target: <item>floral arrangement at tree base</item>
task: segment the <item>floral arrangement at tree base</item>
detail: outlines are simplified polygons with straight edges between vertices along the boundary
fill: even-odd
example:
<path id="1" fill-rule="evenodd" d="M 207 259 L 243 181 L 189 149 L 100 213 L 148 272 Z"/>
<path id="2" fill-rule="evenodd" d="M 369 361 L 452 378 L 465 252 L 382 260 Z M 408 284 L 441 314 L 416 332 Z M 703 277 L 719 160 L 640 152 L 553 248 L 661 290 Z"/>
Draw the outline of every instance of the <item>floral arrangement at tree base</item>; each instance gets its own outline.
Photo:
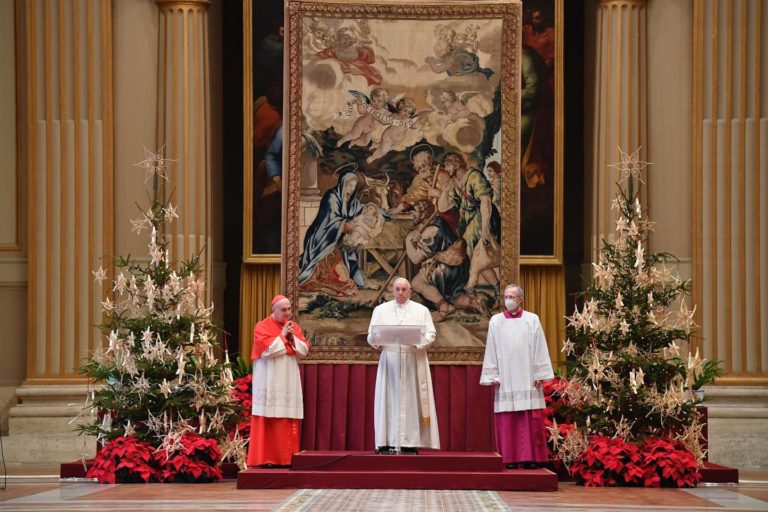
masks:
<path id="1" fill-rule="evenodd" d="M 222 458 L 222 453 L 215 439 L 208 439 L 193 433 L 186 433 L 178 441 L 178 448 L 168 455 L 161 450 L 155 453 L 154 460 L 159 470 L 161 481 L 165 482 L 186 483 L 206 483 L 220 480 L 222 476 L 220 465 Z"/>
<path id="2" fill-rule="evenodd" d="M 592 487 L 616 486 L 675 487 L 694 487 L 701 479 L 695 456 L 679 442 L 668 438 L 651 438 L 639 444 L 625 442 L 620 438 L 611 438 L 603 436 L 595 436 L 589 439 L 589 445 L 570 466 L 570 471 L 577 484 Z"/>
<path id="3" fill-rule="evenodd" d="M 121 436 L 107 442 L 97 454 L 92 465 L 86 474 L 87 478 L 96 478 L 99 483 L 113 484 L 118 483 L 146 483 L 159 481 L 159 472 L 154 462 L 155 448 L 149 443 L 138 439 L 134 436 Z"/>

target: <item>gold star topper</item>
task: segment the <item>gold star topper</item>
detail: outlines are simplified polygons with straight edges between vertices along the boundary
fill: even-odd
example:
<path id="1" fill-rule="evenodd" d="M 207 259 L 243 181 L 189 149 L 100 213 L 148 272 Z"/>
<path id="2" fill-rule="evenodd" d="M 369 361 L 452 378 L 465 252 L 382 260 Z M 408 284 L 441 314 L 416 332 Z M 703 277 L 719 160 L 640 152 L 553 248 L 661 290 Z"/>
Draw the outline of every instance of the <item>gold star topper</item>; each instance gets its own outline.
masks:
<path id="1" fill-rule="evenodd" d="M 620 177 L 620 182 L 627 181 L 630 177 L 637 178 L 641 183 L 645 183 L 641 176 L 642 172 L 648 165 L 652 165 L 652 163 L 643 161 L 639 159 L 639 152 L 641 148 L 639 146 L 633 153 L 629 154 L 625 153 L 621 148 L 618 148 L 620 155 L 620 162 L 613 164 L 609 164 L 609 166 L 619 170 L 621 174 Z"/>

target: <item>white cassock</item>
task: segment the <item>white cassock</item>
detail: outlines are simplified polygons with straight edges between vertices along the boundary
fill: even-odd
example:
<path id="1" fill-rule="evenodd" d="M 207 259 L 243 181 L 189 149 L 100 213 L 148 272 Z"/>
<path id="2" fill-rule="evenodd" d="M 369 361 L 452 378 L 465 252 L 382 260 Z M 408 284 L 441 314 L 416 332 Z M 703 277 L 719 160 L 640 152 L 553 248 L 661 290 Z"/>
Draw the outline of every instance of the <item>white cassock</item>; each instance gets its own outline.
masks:
<path id="1" fill-rule="evenodd" d="M 504 313 L 495 314 L 489 322 L 485 353 L 481 376 L 480 385 L 500 384 L 496 388 L 494 413 L 541 409 L 546 408 L 542 389 L 534 386 L 535 381 L 552 379 L 554 375 L 543 330 L 538 315 L 523 310 L 521 317 L 512 319 L 505 317 Z"/>
<path id="2" fill-rule="evenodd" d="M 295 336 L 295 357 L 286 356 L 286 348 L 279 335 L 262 354 L 260 358 L 253 362 L 253 382 L 252 387 L 253 393 L 252 414 L 269 418 L 286 418 L 303 419 L 303 398 L 298 360 L 307 357 L 309 346 L 302 340 Z"/>
<path id="3" fill-rule="evenodd" d="M 368 333 L 368 343 L 375 348 L 379 348 L 372 335 L 372 327 L 379 325 L 423 325 L 421 344 L 414 347 L 383 346 L 378 368 L 375 393 L 374 414 L 375 443 L 377 447 L 387 446 L 396 447 L 419 447 L 439 449 L 439 437 L 434 397 L 426 348 L 435 341 L 436 331 L 429 311 L 425 306 L 409 300 L 401 306 L 394 299 L 376 307 L 373 311 Z"/>

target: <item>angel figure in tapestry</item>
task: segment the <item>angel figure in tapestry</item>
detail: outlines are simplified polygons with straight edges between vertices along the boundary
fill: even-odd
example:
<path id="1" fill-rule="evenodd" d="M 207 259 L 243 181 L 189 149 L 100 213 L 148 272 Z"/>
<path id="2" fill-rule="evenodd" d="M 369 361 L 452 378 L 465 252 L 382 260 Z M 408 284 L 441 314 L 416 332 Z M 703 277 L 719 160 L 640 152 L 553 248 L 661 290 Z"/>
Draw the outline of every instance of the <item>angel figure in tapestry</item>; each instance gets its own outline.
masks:
<path id="1" fill-rule="evenodd" d="M 376 63 L 376 57 L 372 48 L 362 43 L 367 41 L 359 41 L 352 27 L 342 27 L 337 30 L 333 36 L 328 39 L 329 46 L 316 53 L 317 59 L 336 59 L 340 64 L 341 69 L 345 74 L 358 75 L 364 76 L 369 86 L 378 85 L 382 83 L 382 76 L 378 69 L 372 65 Z"/>
<path id="2" fill-rule="evenodd" d="M 389 93 L 387 89 L 378 87 L 372 89 L 370 97 L 360 92 L 352 90 L 348 91 L 355 97 L 355 102 L 359 116 L 355 121 L 351 129 L 337 142 L 336 147 L 340 147 L 344 144 L 348 142 L 350 147 L 357 145 L 365 147 L 371 143 L 374 131 L 382 124 L 382 120 L 388 117 L 392 109 L 389 102 Z"/>

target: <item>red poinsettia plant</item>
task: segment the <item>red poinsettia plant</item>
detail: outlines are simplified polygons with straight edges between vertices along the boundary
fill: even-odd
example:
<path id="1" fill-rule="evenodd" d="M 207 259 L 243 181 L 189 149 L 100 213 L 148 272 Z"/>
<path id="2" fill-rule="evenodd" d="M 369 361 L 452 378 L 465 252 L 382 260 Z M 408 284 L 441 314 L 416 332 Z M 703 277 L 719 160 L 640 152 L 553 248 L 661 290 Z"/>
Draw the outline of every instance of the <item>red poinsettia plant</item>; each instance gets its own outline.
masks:
<path id="1" fill-rule="evenodd" d="M 701 481 L 702 476 L 698 469 L 698 465 L 695 455 L 680 442 L 667 437 L 660 438 L 650 438 L 643 443 L 641 453 L 644 463 L 644 471 L 643 478 L 645 487 L 694 487 Z"/>
<path id="2" fill-rule="evenodd" d="M 240 404 L 242 408 L 241 417 L 234 430 L 230 433 L 230 437 L 234 435 L 235 431 L 239 433 L 240 437 L 247 440 L 250 436 L 250 426 L 252 407 L 252 374 L 248 373 L 247 375 L 237 379 L 233 382 L 233 386 L 232 397 L 235 402 Z"/>
<path id="3" fill-rule="evenodd" d="M 223 477 L 220 467 L 221 457 L 221 451 L 216 440 L 212 438 L 206 438 L 191 432 L 184 435 L 180 441 L 181 447 L 170 454 L 161 448 L 154 452 L 154 461 L 159 470 L 161 482 L 189 483 L 201 483 L 217 481 Z"/>
<path id="4" fill-rule="evenodd" d="M 568 418 L 561 414 L 561 406 L 568 403 L 567 398 L 563 396 L 565 389 L 569 386 L 569 381 L 559 376 L 555 376 L 552 380 L 543 383 L 542 389 L 546 406 L 544 410 L 545 417 L 544 421 L 546 429 L 550 430 L 556 422 L 560 436 L 564 439 L 574 430 L 575 424 Z M 558 460 L 558 456 L 554 449 L 554 445 L 552 441 L 548 442 L 549 456 L 550 460 Z"/>
<path id="5" fill-rule="evenodd" d="M 626 443 L 620 438 L 611 438 L 603 436 L 595 436 L 590 438 L 589 446 L 570 467 L 571 473 L 578 484 L 590 487 L 595 487 L 639 484 L 644 474 L 640 453 L 637 445 L 630 443 Z"/>
<path id="6" fill-rule="evenodd" d="M 681 443 L 668 438 L 651 438 L 640 444 L 628 443 L 620 438 L 611 438 L 603 436 L 595 436 L 590 438 L 588 447 L 570 467 L 571 472 L 577 483 L 586 486 L 602 486 L 641 485 L 647 487 L 694 487 L 701 479 L 695 456 Z"/>
<path id="7" fill-rule="evenodd" d="M 92 465 L 88 471 L 86 477 L 95 478 L 101 483 L 146 483 L 159 481 L 159 472 L 153 462 L 154 449 L 152 445 L 133 436 L 119 437 L 107 442 L 97 454 Z"/>

